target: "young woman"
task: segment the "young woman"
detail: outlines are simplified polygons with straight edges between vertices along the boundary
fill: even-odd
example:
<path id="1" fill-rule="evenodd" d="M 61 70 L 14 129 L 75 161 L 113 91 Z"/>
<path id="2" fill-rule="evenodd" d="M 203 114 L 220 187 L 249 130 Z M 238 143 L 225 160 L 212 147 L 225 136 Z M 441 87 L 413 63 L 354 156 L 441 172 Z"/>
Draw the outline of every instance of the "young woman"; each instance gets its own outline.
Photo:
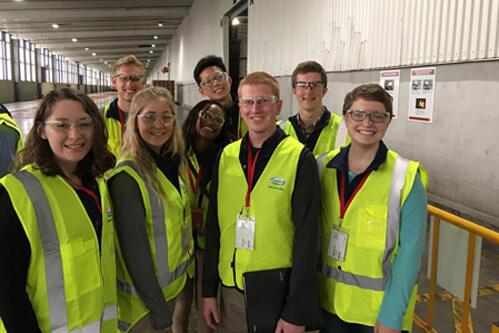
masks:
<path id="1" fill-rule="evenodd" d="M 202 255 L 205 243 L 205 226 L 204 221 L 208 207 L 208 190 L 215 161 L 219 151 L 225 147 L 230 141 L 229 134 L 226 128 L 223 109 L 219 103 L 209 100 L 203 100 L 195 105 L 189 113 L 182 127 L 182 132 L 185 144 L 186 161 L 185 175 L 188 191 L 191 201 L 191 207 L 194 238 L 196 249 L 195 253 L 196 261 L 196 302 L 199 313 L 201 313 Z M 205 322 L 201 315 L 198 315 L 198 332 L 212 332 Z M 190 308 L 191 300 L 186 298 L 181 306 L 185 308 Z"/>
<path id="2" fill-rule="evenodd" d="M 126 129 L 123 140 L 122 155 L 111 175 L 109 183 L 116 219 L 116 226 L 119 243 L 118 256 L 118 280 L 119 330 L 125 332 L 163 332 L 171 329 L 175 332 L 182 332 L 187 324 L 171 321 L 176 298 L 185 288 L 187 277 L 187 271 L 193 252 L 193 247 L 189 201 L 183 182 L 179 176 L 179 170 L 183 148 L 182 138 L 175 119 L 175 107 L 169 92 L 163 88 L 151 87 L 142 90 L 135 95 L 130 106 Z"/>
<path id="3" fill-rule="evenodd" d="M 70 88 L 49 92 L 42 100 L 34 119 L 34 124 L 27 137 L 25 147 L 19 154 L 13 172 L 0 180 L 0 266 L 0 315 L 8 332 L 52 332 L 85 331 L 116 332 L 117 322 L 114 232 L 110 202 L 106 186 L 101 176 L 114 165 L 114 157 L 107 149 L 107 135 L 102 117 L 97 107 L 89 97 Z"/>
<path id="4" fill-rule="evenodd" d="M 408 160 L 386 147 L 382 140 L 392 118 L 392 100 L 389 94 L 377 84 L 366 84 L 356 88 L 345 97 L 343 115 L 351 141 L 350 145 L 318 157 L 322 186 L 322 206 L 321 219 L 322 249 L 320 282 L 324 324 L 322 332 L 397 332 L 411 330 L 416 293 L 416 282 L 425 238 L 426 222 L 426 174 L 418 162 Z"/>

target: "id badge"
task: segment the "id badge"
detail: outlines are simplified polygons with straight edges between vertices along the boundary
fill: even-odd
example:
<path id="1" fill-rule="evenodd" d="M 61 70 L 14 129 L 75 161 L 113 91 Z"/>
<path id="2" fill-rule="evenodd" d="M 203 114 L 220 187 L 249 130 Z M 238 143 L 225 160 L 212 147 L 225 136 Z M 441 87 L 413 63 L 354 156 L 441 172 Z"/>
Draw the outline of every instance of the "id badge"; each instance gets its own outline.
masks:
<path id="1" fill-rule="evenodd" d="M 241 249 L 250 250 L 254 250 L 255 221 L 255 217 L 250 215 L 246 213 L 241 213 L 237 215 L 236 224 L 236 238 L 235 247 Z"/>
<path id="2" fill-rule="evenodd" d="M 189 251 L 192 237 L 191 234 L 191 230 L 189 227 L 189 225 L 184 225 L 182 228 L 182 247 L 184 254 L 188 252 Z"/>
<path id="3" fill-rule="evenodd" d="M 328 256 L 339 261 L 344 262 L 345 258 L 346 250 L 348 239 L 348 233 L 333 229 L 332 230 L 329 243 L 328 252 Z"/>

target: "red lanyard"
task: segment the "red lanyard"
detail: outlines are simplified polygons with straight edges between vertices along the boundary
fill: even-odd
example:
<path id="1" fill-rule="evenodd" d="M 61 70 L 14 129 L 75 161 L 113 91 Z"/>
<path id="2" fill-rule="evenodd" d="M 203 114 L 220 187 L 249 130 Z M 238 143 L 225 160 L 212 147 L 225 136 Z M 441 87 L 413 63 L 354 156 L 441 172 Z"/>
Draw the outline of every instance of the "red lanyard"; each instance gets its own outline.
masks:
<path id="1" fill-rule="evenodd" d="M 189 180 L 194 195 L 197 195 L 199 190 L 200 190 L 203 173 L 202 169 L 200 169 L 196 177 L 195 183 L 193 179 L 193 174 L 191 170 L 191 166 L 189 165 L 187 169 Z"/>
<path id="2" fill-rule="evenodd" d="M 64 177 L 75 189 L 80 190 L 84 192 L 90 196 L 94 201 L 97 208 L 100 214 L 102 215 L 102 209 L 100 204 L 99 199 L 95 192 L 81 185 L 79 185 L 70 180 L 69 178 L 65 177 Z"/>
<path id="3" fill-rule="evenodd" d="M 117 106 L 118 115 L 121 128 L 122 135 L 123 135 L 125 128 L 125 123 L 123 115 L 123 111 Z"/>
<path id="4" fill-rule="evenodd" d="M 370 173 L 370 171 L 363 176 L 363 177 L 357 186 L 347 202 L 345 203 L 345 196 L 346 180 L 346 176 L 342 174 L 341 176 L 340 191 L 340 219 L 343 219 L 344 215 L 345 215 L 346 211 L 354 198 L 361 188 L 367 179 Z"/>
<path id="5" fill-rule="evenodd" d="M 246 202 L 246 207 L 249 207 L 250 201 L 250 194 L 252 189 L 255 170 L 256 168 L 256 162 L 257 162 L 260 151 L 260 149 L 256 154 L 254 159 L 253 161 L 253 157 L 249 143 L 248 142 L 247 155 L 247 174 L 248 188 L 246 193 L 245 204 Z"/>

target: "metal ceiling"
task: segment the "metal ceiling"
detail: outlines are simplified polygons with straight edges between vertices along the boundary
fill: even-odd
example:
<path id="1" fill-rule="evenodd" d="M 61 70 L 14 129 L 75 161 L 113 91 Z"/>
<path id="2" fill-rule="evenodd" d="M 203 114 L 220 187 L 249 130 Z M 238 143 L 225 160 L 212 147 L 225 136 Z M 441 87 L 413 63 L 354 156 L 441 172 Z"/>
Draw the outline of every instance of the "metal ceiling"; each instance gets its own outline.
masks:
<path id="1" fill-rule="evenodd" d="M 150 61 L 149 69 L 151 69 L 176 31 L 178 26 L 187 14 L 194 0 L 122 0 L 118 1 L 100 0 L 62 0 L 56 1 L 34 0 L 15 1 L 11 0 L 0 0 L 0 29 L 8 32 L 15 38 L 20 38 L 31 41 L 38 47 L 44 47 L 78 62 L 106 72 L 110 72 L 115 61 L 122 56 L 129 54 L 134 54 L 145 64 Z M 54 29 L 51 24 L 58 24 L 60 28 Z M 72 42 L 73 38 L 77 38 L 77 42 Z"/>

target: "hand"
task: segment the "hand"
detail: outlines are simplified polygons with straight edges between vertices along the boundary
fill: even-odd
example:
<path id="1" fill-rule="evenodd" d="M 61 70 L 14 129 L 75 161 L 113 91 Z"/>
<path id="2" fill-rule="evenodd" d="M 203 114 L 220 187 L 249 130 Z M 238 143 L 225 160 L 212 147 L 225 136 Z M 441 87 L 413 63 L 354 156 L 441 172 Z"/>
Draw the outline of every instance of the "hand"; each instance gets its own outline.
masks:
<path id="1" fill-rule="evenodd" d="M 202 301 L 202 309 L 203 317 L 208 326 L 213 329 L 216 330 L 218 326 L 220 323 L 220 314 L 219 312 L 217 303 L 216 298 L 212 297 L 208 297 L 210 298 L 203 298 Z"/>
<path id="2" fill-rule="evenodd" d="M 280 332 L 289 333 L 301 333 L 305 332 L 305 326 L 298 326 L 287 322 L 282 319 L 279 319 L 275 331 L 275 333 L 282 333 Z"/>
<path id="3" fill-rule="evenodd" d="M 381 322 L 376 322 L 374 330 L 374 333 L 400 333 L 401 331 L 402 330 L 397 330 L 386 326 L 380 323 Z"/>

